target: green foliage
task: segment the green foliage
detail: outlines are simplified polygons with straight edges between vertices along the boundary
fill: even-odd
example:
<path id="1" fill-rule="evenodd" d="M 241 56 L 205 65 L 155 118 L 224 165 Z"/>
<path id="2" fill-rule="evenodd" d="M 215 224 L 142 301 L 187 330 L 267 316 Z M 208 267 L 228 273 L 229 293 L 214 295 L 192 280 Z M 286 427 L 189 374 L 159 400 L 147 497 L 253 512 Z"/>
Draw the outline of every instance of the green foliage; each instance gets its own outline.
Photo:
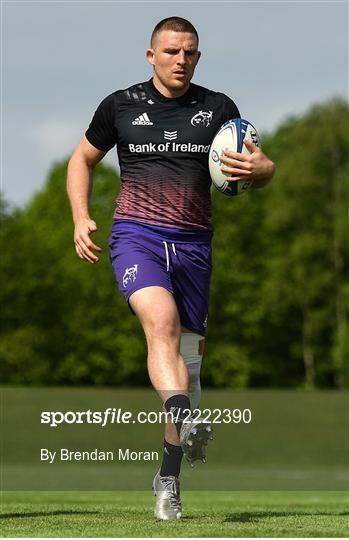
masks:
<path id="1" fill-rule="evenodd" d="M 203 384 L 241 388 L 249 386 L 349 387 L 349 343 L 348 320 L 349 290 L 348 204 L 349 196 L 349 108 L 346 102 L 336 99 L 311 108 L 303 117 L 287 119 L 274 133 L 263 138 L 263 150 L 277 165 L 276 177 L 269 186 L 232 199 L 213 192 L 214 235 L 214 270 L 212 284 L 209 329 L 203 372 Z M 0 376 L 5 383 L 50 384 L 147 384 L 146 351 L 142 329 L 118 291 L 108 255 L 108 243 L 118 179 L 112 168 L 100 164 L 95 171 L 91 214 L 99 226 L 93 240 L 104 249 L 98 265 L 85 264 L 76 256 L 72 242 L 73 230 L 71 214 L 65 188 L 66 165 L 65 161 L 53 166 L 44 189 L 35 195 L 29 205 L 22 210 L 9 208 L 2 199 L 0 206 L 1 224 L 0 240 L 1 312 Z"/>
<path id="2" fill-rule="evenodd" d="M 108 258 L 108 238 L 112 221 L 113 203 L 118 186 L 117 176 L 110 167 L 99 165 L 95 172 L 94 196 L 91 213 L 100 227 L 93 238 L 104 250 L 100 263 L 93 266 L 83 262 L 76 256 L 73 241 L 73 228 L 70 209 L 65 189 L 66 161 L 53 167 L 44 190 L 36 195 L 27 208 L 12 219 L 5 215 L 1 236 L 3 256 L 0 265 L 0 272 L 6 285 L 1 290 L 2 311 L 1 316 L 3 337 L 0 352 L 1 363 L 0 374 L 4 382 L 13 383 L 52 384 L 56 383 L 77 384 L 91 383 L 98 384 L 147 383 L 146 356 L 142 330 L 135 317 L 131 316 L 125 303 L 118 293 L 113 273 Z"/>
<path id="3" fill-rule="evenodd" d="M 244 374 L 251 386 L 273 385 L 292 386 L 349 386 L 349 340 L 347 320 L 348 316 L 348 271 L 349 267 L 347 210 L 349 197 L 349 166 L 348 105 L 340 100 L 335 100 L 313 107 L 303 118 L 287 120 L 276 133 L 263 139 L 263 150 L 277 164 L 277 172 L 272 184 L 264 189 L 250 192 L 242 197 L 230 200 L 214 193 L 215 239 L 215 268 L 212 287 L 211 321 L 207 351 L 208 362 L 216 356 L 215 350 L 235 348 L 226 360 L 228 370 L 240 356 L 246 357 Z M 224 383 L 231 384 L 228 375 Z"/>

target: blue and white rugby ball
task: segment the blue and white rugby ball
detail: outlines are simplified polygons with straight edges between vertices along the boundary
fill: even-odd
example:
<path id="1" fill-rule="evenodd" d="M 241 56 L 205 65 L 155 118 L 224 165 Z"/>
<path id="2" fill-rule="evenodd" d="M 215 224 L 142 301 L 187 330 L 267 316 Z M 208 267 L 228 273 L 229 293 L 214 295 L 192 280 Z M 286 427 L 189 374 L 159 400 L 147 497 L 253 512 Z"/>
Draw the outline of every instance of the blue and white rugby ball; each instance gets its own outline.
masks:
<path id="1" fill-rule="evenodd" d="M 226 122 L 219 130 L 215 136 L 211 145 L 209 153 L 209 169 L 211 178 L 214 185 L 219 191 L 226 195 L 231 196 L 239 195 L 250 189 L 253 181 L 249 179 L 238 181 L 232 181 L 228 182 L 227 180 L 231 175 L 220 170 L 223 163 L 220 159 L 225 150 L 231 150 L 235 152 L 250 154 L 243 142 L 244 139 L 249 140 L 259 147 L 260 141 L 258 133 L 254 126 L 248 120 L 240 119 L 232 119 Z"/>

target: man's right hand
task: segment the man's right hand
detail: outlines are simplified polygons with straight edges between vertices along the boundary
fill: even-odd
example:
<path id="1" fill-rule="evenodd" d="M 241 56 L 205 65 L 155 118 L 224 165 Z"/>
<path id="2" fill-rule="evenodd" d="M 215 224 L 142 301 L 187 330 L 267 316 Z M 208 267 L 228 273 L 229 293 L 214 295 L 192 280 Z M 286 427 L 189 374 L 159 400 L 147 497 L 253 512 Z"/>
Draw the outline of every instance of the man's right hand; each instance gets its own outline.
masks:
<path id="1" fill-rule="evenodd" d="M 94 244 L 90 238 L 90 235 L 97 230 L 96 224 L 92 219 L 88 218 L 83 218 L 78 220 L 75 224 L 74 239 L 75 247 L 77 255 L 82 259 L 93 264 L 99 261 L 99 258 L 92 251 L 102 252 L 102 249 L 98 246 Z"/>

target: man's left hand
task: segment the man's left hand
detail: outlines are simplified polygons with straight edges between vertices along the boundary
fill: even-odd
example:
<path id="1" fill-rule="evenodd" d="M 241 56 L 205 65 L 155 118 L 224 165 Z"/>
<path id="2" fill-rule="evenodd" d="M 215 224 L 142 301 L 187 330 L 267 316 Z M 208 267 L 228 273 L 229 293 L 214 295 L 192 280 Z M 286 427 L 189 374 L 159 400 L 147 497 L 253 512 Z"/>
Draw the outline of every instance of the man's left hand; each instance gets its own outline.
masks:
<path id="1" fill-rule="evenodd" d="M 265 185 L 270 181 L 275 171 L 274 163 L 262 152 L 262 150 L 249 140 L 244 139 L 244 144 L 251 154 L 245 154 L 226 150 L 220 159 L 224 164 L 221 168 L 222 171 L 231 175 L 231 177 L 226 180 L 233 181 L 246 180 L 248 179 L 253 180 L 253 188 L 263 187 Z"/>

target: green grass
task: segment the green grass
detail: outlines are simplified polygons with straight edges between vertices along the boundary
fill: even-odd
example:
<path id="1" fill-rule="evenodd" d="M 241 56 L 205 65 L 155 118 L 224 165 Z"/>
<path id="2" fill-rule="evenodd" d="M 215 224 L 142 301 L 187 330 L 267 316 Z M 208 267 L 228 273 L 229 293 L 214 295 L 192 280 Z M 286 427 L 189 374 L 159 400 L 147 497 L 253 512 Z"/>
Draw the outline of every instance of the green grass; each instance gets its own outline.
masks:
<path id="1" fill-rule="evenodd" d="M 288 491 L 272 492 L 184 492 L 182 496 L 184 515 L 180 522 L 157 522 L 153 517 L 154 497 L 148 492 L 120 492 L 6 492 L 2 494 L 1 536 L 6 537 L 183 537 L 345 537 L 349 535 L 349 500 L 346 492 L 292 492 Z"/>

